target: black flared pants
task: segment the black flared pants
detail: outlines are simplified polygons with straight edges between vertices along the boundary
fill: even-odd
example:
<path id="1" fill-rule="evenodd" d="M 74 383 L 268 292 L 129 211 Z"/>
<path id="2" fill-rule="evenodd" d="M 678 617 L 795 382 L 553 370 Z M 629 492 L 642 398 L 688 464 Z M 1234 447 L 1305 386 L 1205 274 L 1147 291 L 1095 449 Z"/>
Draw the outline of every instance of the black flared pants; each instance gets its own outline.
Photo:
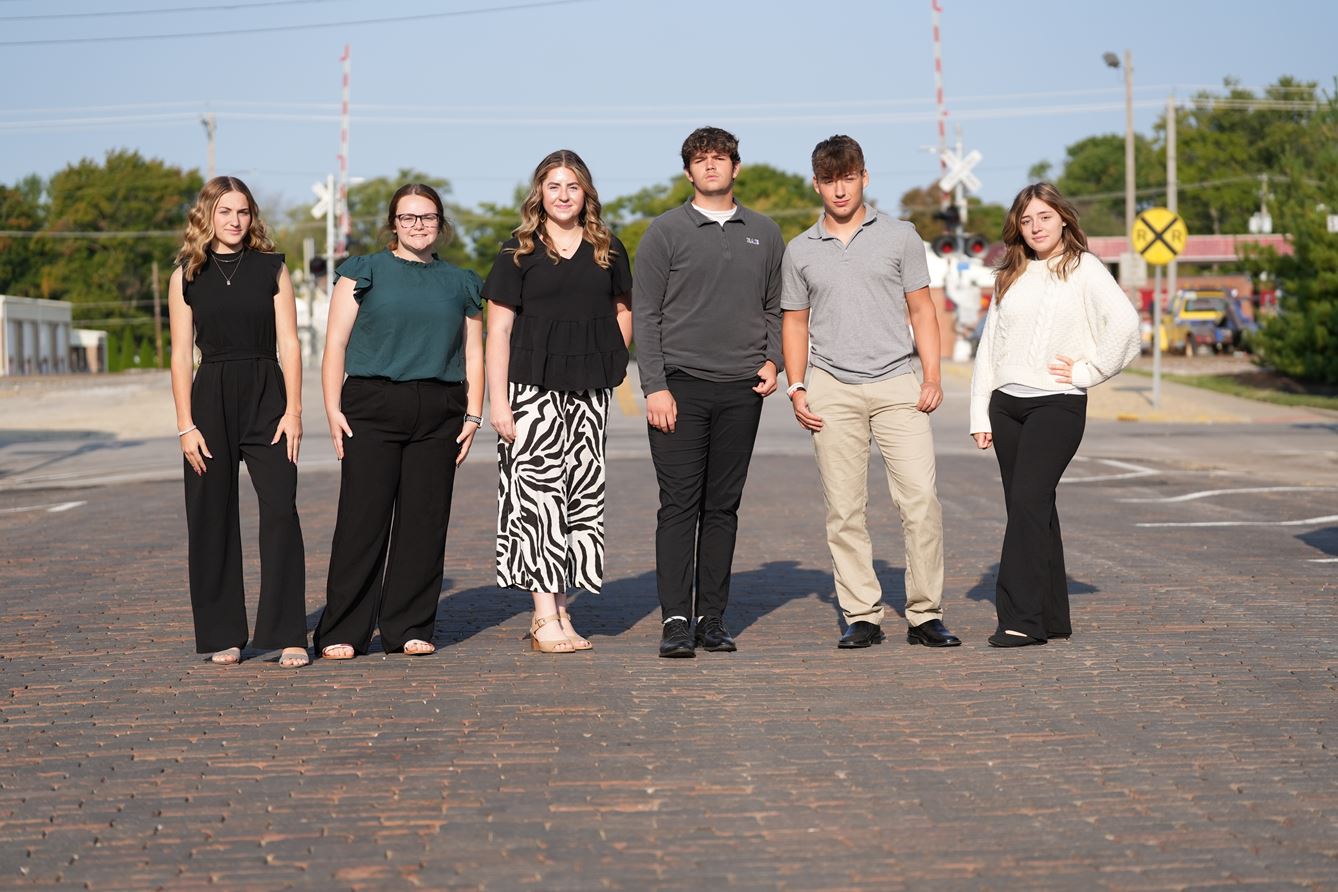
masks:
<path id="1" fill-rule="evenodd" d="M 466 385 L 431 381 L 397 381 L 351 377 L 342 385 L 341 408 L 354 434 L 344 440 L 340 495 L 329 569 L 326 604 L 315 634 L 315 649 L 345 643 L 361 654 L 368 651 L 374 630 L 379 626 L 384 652 L 397 652 L 410 640 L 432 641 L 442 580 L 444 554 L 460 435 L 466 406 Z"/>
<path id="2" fill-rule="evenodd" d="M 239 467 L 244 460 L 258 499 L 261 584 L 253 645 L 262 649 L 306 646 L 304 545 L 296 505 L 297 468 L 287 457 L 286 439 L 270 444 L 287 404 L 281 369 L 274 359 L 246 359 L 202 363 L 192 385 L 192 417 L 213 457 L 206 460 L 206 473 L 199 477 L 184 459 L 190 590 L 197 652 L 212 652 L 248 645 L 248 629 L 244 595 L 239 508 Z"/>
<path id="3" fill-rule="evenodd" d="M 672 434 L 649 428 L 650 449 L 661 493 L 656 532 L 656 579 L 663 616 L 694 616 L 693 588 L 696 592 L 695 615 L 722 617 L 728 602 L 741 499 L 760 420 L 762 397 L 752 390 L 758 379 L 734 382 L 712 382 L 677 372 L 668 374 L 667 385 L 677 404 L 677 422 Z"/>
<path id="4" fill-rule="evenodd" d="M 996 585 L 996 610 L 1000 628 L 1021 632 L 1039 639 L 1071 633 L 1066 570 L 1056 499 L 1057 485 L 1080 444 L 1085 427 L 1086 395 L 1072 394 L 1019 399 L 996 390 L 991 396 L 989 414 L 1005 497 L 1007 523 Z"/>

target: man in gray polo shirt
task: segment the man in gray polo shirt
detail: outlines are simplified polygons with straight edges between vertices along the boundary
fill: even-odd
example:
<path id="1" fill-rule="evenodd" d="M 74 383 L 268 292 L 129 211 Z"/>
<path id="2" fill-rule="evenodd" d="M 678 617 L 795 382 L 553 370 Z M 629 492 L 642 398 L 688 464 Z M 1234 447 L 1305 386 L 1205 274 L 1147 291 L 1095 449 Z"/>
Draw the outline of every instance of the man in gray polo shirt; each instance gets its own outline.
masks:
<path id="1" fill-rule="evenodd" d="M 655 219 L 638 246 L 633 294 L 634 333 L 641 384 L 646 398 L 650 445 L 660 491 L 656 533 L 656 574 L 663 619 L 661 657 L 694 657 L 696 647 L 729 653 L 737 648 L 722 619 L 728 598 L 739 507 L 760 418 L 762 399 L 775 391 L 780 362 L 780 263 L 785 248 L 776 223 L 734 202 L 732 188 L 740 163 L 737 139 L 720 128 L 705 127 L 688 136 L 680 155 L 694 194 L 691 200 Z M 694 637 L 690 619 L 697 618 Z"/>
<path id="2" fill-rule="evenodd" d="M 853 138 L 837 135 L 818 144 L 812 155 L 814 188 L 823 199 L 823 217 L 789 243 L 783 259 L 783 342 L 788 391 L 798 423 L 811 432 L 827 507 L 826 526 L 838 599 L 848 625 L 837 646 L 856 649 L 882 642 L 885 607 L 875 570 L 865 516 L 870 438 L 876 443 L 885 465 L 892 496 L 900 511 L 905 539 L 907 642 L 936 648 L 961 644 L 942 623 L 943 554 L 941 509 L 937 496 L 933 439 L 928 417 L 942 402 L 938 323 L 928 287 L 929 279 L 923 243 L 912 225 L 880 213 L 862 201 L 868 177 L 861 148 Z"/>

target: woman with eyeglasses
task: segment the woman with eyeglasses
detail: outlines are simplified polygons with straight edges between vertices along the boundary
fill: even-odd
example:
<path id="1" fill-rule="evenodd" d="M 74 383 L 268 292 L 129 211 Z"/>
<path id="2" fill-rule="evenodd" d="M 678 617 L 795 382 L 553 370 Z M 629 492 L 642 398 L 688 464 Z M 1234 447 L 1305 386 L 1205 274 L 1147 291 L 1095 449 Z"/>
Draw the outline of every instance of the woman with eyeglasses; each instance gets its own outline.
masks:
<path id="1" fill-rule="evenodd" d="M 427 184 L 406 184 L 394 192 L 387 215 L 388 247 L 378 253 L 350 258 L 339 267 L 328 319 L 321 379 L 325 405 L 336 456 L 341 462 L 341 488 L 328 576 L 326 605 L 315 633 L 314 646 L 323 658 L 343 660 L 367 653 L 375 627 L 380 629 L 383 652 L 423 655 L 435 652 L 433 639 L 455 470 L 465 458 L 480 424 L 484 389 L 480 277 L 440 259 L 433 250 L 453 235 L 439 194 Z"/>

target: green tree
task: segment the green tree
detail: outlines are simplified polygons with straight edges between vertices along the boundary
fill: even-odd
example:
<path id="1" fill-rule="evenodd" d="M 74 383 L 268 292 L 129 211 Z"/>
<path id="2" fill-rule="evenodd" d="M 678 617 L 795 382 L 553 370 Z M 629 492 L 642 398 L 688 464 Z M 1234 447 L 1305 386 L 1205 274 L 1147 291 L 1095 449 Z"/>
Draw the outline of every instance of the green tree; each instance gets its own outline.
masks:
<path id="1" fill-rule="evenodd" d="M 1178 112 L 1177 122 L 1178 178 L 1182 185 L 1178 209 L 1192 233 L 1246 233 L 1250 216 L 1258 210 L 1266 175 L 1278 176 L 1293 159 L 1314 159 L 1323 148 L 1316 140 L 1313 108 L 1301 107 L 1318 101 L 1317 84 L 1284 77 L 1258 95 L 1227 79 L 1225 96 L 1220 98 L 1201 91 L 1191 101 L 1189 107 Z M 1165 117 L 1155 128 L 1161 133 L 1161 167 L 1165 166 Z"/>
<path id="2" fill-rule="evenodd" d="M 924 241 L 930 241 L 948 231 L 945 222 L 935 216 L 939 212 L 941 191 L 936 182 L 923 187 L 912 188 L 901 195 L 899 210 L 901 217 L 912 223 Z M 966 232 L 980 234 L 992 242 L 999 240 L 1002 234 L 1002 225 L 1007 209 L 999 204 L 985 203 L 975 196 L 967 196 Z"/>
<path id="3" fill-rule="evenodd" d="M 1080 216 L 1083 230 L 1089 235 L 1119 235 L 1125 231 L 1125 137 L 1119 134 L 1105 134 L 1085 138 L 1067 147 L 1061 172 L 1053 183 L 1076 207 Z M 1165 170 L 1164 151 L 1143 135 L 1135 134 L 1135 143 L 1136 207 L 1156 206 L 1162 203 L 1162 194 L 1148 195 L 1141 190 L 1165 188 Z"/>
<path id="4" fill-rule="evenodd" d="M 151 312 L 151 268 L 154 260 L 169 266 L 178 246 L 186 214 L 203 183 L 197 171 L 185 171 L 156 160 L 147 160 L 134 151 L 114 150 L 100 163 L 87 158 L 56 173 L 48 183 L 47 228 L 53 232 L 134 232 L 134 236 L 51 238 L 43 289 L 44 296 L 71 300 L 75 319 L 146 318 Z"/>
<path id="5" fill-rule="evenodd" d="M 1327 230 L 1327 216 L 1338 209 L 1338 98 L 1330 96 L 1310 122 L 1304 139 L 1292 153 L 1284 154 L 1275 201 L 1275 224 L 1288 234 L 1294 253 L 1285 257 L 1270 251 L 1256 253 L 1250 260 L 1255 271 L 1267 271 L 1276 281 L 1282 295 L 1279 315 L 1266 320 L 1255 346 L 1262 360 L 1284 374 L 1306 381 L 1338 385 L 1338 235 Z"/>
<path id="6" fill-rule="evenodd" d="M 27 236 L 0 236 L 0 293 L 18 296 L 41 297 L 49 296 L 43 287 L 43 272 L 46 266 L 48 247 L 45 240 Z M 35 232 L 44 228 L 44 210 L 41 200 L 43 188 L 40 178 L 31 175 L 12 187 L 0 186 L 0 230 Z"/>

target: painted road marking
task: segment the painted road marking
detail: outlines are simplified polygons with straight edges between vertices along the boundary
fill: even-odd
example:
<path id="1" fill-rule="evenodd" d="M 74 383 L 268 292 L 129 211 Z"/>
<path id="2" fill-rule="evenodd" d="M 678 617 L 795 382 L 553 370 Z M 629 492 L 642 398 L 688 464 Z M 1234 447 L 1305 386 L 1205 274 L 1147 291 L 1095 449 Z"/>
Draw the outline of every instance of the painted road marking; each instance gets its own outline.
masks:
<path id="1" fill-rule="evenodd" d="M 87 504 L 87 501 L 73 501 L 49 505 L 27 506 L 15 507 L 0 509 L 0 515 L 21 513 L 39 511 L 45 511 L 49 513 L 59 513 L 73 509 Z"/>
<path id="2" fill-rule="evenodd" d="M 1150 522 L 1136 523 L 1137 527 L 1222 527 L 1245 526 L 1305 526 L 1316 525 L 1338 521 L 1338 514 L 1304 519 L 1284 521 L 1216 521 L 1194 522 Z"/>
<path id="3" fill-rule="evenodd" d="M 1150 498 L 1124 498 L 1117 501 L 1128 503 L 1169 503 L 1184 502 L 1221 495 L 1284 492 L 1333 491 L 1335 487 L 1281 486 L 1273 487 L 1257 487 L 1209 490 L 1195 492 L 1177 496 Z"/>
<path id="4" fill-rule="evenodd" d="M 1307 559 L 1308 562 L 1317 563 L 1338 563 L 1338 557 L 1332 557 L 1330 558 L 1325 558 Z"/>
<path id="5" fill-rule="evenodd" d="M 1126 462 L 1110 459 L 1087 459 L 1080 457 L 1075 457 L 1074 461 L 1097 461 L 1112 467 L 1125 469 L 1126 473 L 1067 478 L 1061 479 L 1060 483 L 1079 483 L 1102 482 L 1143 477 L 1158 474 L 1156 470 Z"/>

